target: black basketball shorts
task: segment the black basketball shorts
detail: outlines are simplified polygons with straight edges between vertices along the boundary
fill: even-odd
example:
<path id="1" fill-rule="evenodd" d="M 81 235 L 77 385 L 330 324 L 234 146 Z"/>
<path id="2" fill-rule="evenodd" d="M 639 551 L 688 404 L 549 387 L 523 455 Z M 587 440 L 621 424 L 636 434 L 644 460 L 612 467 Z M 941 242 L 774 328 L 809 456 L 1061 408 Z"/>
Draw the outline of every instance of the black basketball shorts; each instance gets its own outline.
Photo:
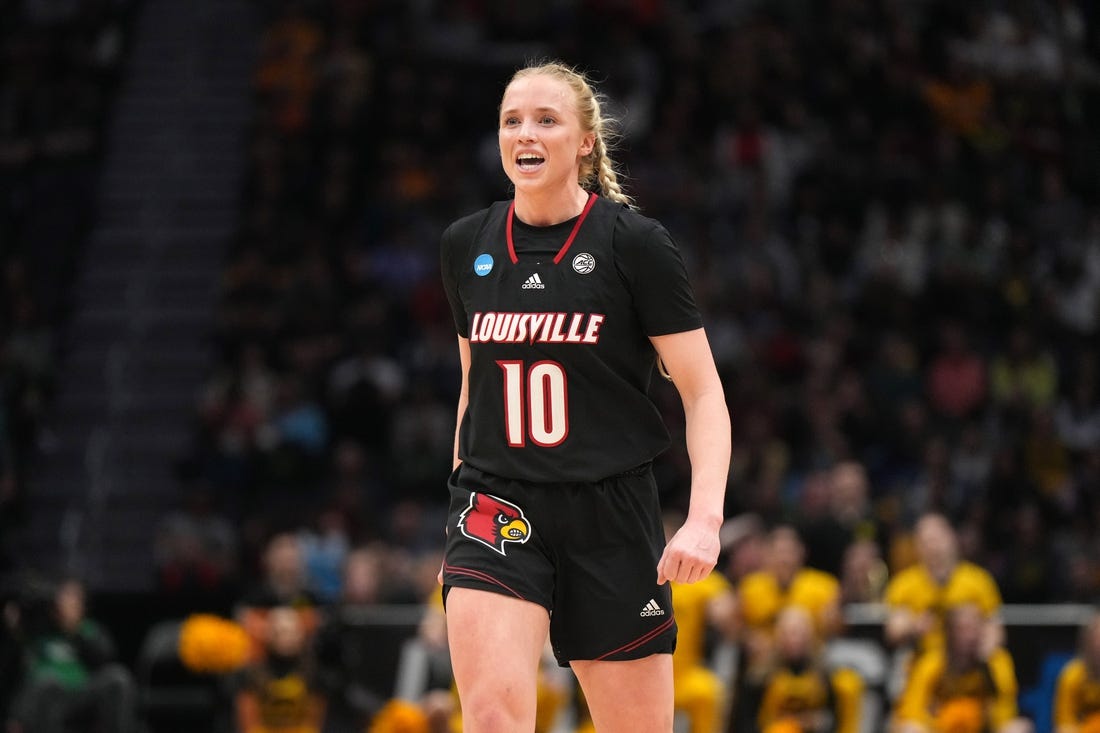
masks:
<path id="1" fill-rule="evenodd" d="M 657 585 L 656 568 L 665 543 L 656 485 L 649 466 L 594 483 L 536 483 L 499 478 L 463 463 L 448 479 L 451 499 L 444 564 L 444 598 L 451 587 L 473 588 L 507 595 L 541 604 L 550 614 L 550 640 L 559 665 L 566 666 L 572 660 L 626 660 L 674 651 L 676 635 L 669 584 Z"/>

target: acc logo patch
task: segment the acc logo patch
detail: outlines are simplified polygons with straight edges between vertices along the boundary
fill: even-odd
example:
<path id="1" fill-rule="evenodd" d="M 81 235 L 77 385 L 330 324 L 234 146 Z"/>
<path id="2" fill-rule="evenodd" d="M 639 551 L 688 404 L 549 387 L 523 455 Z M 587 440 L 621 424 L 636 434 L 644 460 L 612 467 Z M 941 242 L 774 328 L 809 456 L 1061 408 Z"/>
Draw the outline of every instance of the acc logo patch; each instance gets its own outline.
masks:
<path id="1" fill-rule="evenodd" d="M 473 492 L 470 498 L 470 504 L 461 514 L 458 525 L 464 535 L 489 547 L 502 555 L 506 555 L 504 543 L 509 542 L 525 543 L 530 535 L 531 528 L 521 509 L 512 503 L 488 494 Z"/>
<path id="2" fill-rule="evenodd" d="M 572 266 L 575 271 L 580 274 L 589 274 L 594 270 L 596 265 L 594 257 L 589 253 L 583 252 L 576 255 L 572 261 Z"/>
<path id="3" fill-rule="evenodd" d="M 483 253 L 476 258 L 473 265 L 473 270 L 476 275 L 483 277 L 487 275 L 492 271 L 494 264 L 494 259 L 489 253 Z"/>

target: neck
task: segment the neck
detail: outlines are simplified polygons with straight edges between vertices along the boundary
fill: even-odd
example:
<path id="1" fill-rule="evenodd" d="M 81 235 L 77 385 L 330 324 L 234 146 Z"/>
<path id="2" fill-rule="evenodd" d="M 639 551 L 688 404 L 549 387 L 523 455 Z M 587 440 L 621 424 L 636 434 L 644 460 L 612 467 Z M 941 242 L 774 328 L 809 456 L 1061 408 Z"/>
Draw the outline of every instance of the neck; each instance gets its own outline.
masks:
<path id="1" fill-rule="evenodd" d="M 951 669 L 957 672 L 963 672 L 973 668 L 981 663 L 980 657 L 973 651 L 967 651 L 957 650 L 949 655 L 949 665 Z"/>
<path id="2" fill-rule="evenodd" d="M 957 563 L 952 562 L 941 565 L 927 568 L 929 573 L 936 582 L 942 585 L 949 579 Z"/>
<path id="3" fill-rule="evenodd" d="M 578 185 L 546 193 L 538 193 L 517 191 L 515 195 L 515 214 L 522 222 L 535 226 L 547 226 L 566 221 L 579 215 L 588 201 L 589 193 Z"/>

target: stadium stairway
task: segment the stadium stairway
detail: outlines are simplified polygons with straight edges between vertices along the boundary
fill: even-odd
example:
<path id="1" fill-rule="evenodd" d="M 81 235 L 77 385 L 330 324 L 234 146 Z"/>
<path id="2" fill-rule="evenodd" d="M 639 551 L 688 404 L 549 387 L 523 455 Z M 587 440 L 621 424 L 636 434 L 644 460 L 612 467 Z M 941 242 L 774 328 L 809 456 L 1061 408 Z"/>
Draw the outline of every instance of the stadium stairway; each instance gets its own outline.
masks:
<path id="1" fill-rule="evenodd" d="M 259 25 L 253 4 L 245 0 L 145 0 L 135 26 L 132 49 L 107 130 L 96 221 L 77 280 L 74 312 L 63 334 L 64 355 L 57 396 L 49 413 L 40 458 L 31 466 L 29 517 L 22 543 L 30 566 L 79 573 L 93 591 L 138 592 L 151 588 L 153 579 L 152 539 L 159 515 L 179 502 L 171 465 L 187 443 L 197 392 L 211 359 L 208 341 L 225 250 L 234 228 L 245 152 L 242 142 L 250 110 L 250 76 L 258 49 Z"/>

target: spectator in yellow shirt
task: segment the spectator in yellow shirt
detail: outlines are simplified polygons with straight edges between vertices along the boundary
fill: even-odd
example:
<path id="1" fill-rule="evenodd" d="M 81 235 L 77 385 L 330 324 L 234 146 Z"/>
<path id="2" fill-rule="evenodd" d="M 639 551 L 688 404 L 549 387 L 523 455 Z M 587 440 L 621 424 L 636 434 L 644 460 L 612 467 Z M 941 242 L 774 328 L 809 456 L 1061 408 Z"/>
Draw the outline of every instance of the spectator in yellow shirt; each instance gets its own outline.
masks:
<path id="1" fill-rule="evenodd" d="M 1082 632 L 1077 656 L 1064 667 L 1057 681 L 1053 713 L 1055 733 L 1100 733 L 1100 613 L 1093 616 Z"/>
<path id="2" fill-rule="evenodd" d="M 767 538 L 764 567 L 743 577 L 737 587 L 740 651 L 736 684 L 730 718 L 730 730 L 742 731 L 753 724 L 756 703 L 747 698 L 752 692 L 743 688 L 750 680 L 757 679 L 768 669 L 773 660 L 775 623 L 783 609 L 792 606 L 803 608 L 812 619 L 816 636 L 824 642 L 838 634 L 842 624 L 839 581 L 833 575 L 805 566 L 805 550 L 799 534 L 793 527 L 781 525 L 772 529 Z"/>
<path id="3" fill-rule="evenodd" d="M 268 615 L 268 632 L 265 657 L 244 672 L 240 688 L 235 694 L 237 729 L 242 733 L 320 733 L 325 717 L 325 699 L 316 686 L 310 647 L 302 617 L 295 608 L 283 606 L 271 609 Z"/>
<path id="4" fill-rule="evenodd" d="M 830 574 L 804 566 L 805 550 L 796 529 L 785 525 L 774 528 L 769 535 L 766 567 L 743 578 L 738 587 L 738 599 L 744 639 L 750 659 L 748 664 L 765 659 L 769 653 L 774 625 L 781 611 L 788 606 L 795 605 L 805 608 L 813 618 L 816 633 L 825 641 L 840 631 L 842 620 L 840 609 L 840 588 L 838 580 Z"/>
<path id="5" fill-rule="evenodd" d="M 749 681 L 752 698 L 759 701 L 756 706 L 756 723 L 760 733 L 857 733 L 860 728 L 864 684 L 862 678 L 852 670 L 843 668 L 831 672 L 823 666 L 819 653 L 821 644 L 816 634 L 812 617 L 806 609 L 798 606 L 789 606 L 779 613 L 776 623 L 774 653 L 770 663 L 760 679 Z"/>
<path id="6" fill-rule="evenodd" d="M 947 614 L 944 646 L 926 651 L 915 662 L 895 712 L 895 733 L 1028 733 L 1031 729 L 1030 722 L 1017 716 L 1017 685 L 1012 658 L 1003 647 L 993 645 L 985 631 L 987 622 L 981 609 L 971 604 L 961 604 Z"/>
<path id="7" fill-rule="evenodd" d="M 884 634 L 890 646 L 914 645 L 918 650 L 943 648 L 943 617 L 953 608 L 966 604 L 973 604 L 990 623 L 985 625 L 985 633 L 992 635 L 991 643 L 995 643 L 1002 636 L 1000 624 L 994 619 L 1002 604 L 1000 592 L 992 576 L 985 570 L 960 558 L 956 533 L 943 515 L 932 513 L 920 517 L 914 530 L 918 563 L 899 572 L 887 585 L 883 597 L 888 610 Z"/>

